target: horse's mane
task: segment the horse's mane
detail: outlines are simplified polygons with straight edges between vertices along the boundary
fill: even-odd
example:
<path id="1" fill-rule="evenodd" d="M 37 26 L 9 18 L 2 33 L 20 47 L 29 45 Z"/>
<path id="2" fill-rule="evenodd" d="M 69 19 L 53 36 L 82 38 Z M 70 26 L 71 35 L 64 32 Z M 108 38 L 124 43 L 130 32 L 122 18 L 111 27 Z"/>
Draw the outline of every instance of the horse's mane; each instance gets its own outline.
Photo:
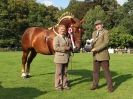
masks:
<path id="1" fill-rule="evenodd" d="M 61 22 L 62 20 L 68 18 L 68 19 L 73 18 L 74 18 L 74 15 L 71 13 L 67 11 L 68 12 L 63 13 L 58 19 L 58 23 L 52 27 L 47 28 L 50 30 L 57 27 Z"/>
<path id="2" fill-rule="evenodd" d="M 74 18 L 74 15 L 71 13 L 67 11 L 68 12 L 63 13 L 58 19 L 58 23 L 56 24 L 60 24 L 60 23 L 63 19 L 67 18 L 71 19 L 69 18 Z"/>

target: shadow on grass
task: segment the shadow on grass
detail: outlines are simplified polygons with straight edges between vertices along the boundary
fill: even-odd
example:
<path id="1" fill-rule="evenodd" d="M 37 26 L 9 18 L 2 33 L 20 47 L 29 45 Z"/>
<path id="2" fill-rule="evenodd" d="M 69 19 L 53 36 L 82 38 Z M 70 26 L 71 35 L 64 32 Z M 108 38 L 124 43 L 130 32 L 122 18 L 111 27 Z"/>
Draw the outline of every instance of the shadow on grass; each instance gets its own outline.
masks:
<path id="1" fill-rule="evenodd" d="M 129 79 L 131 79 L 133 77 L 132 74 L 127 74 L 125 75 L 120 75 L 114 78 L 113 77 L 113 82 L 115 82 L 114 89 L 116 90 L 121 84 Z"/>
<path id="2" fill-rule="evenodd" d="M 14 88 L 4 88 L 4 87 L 0 85 L 0 99 L 33 99 L 43 94 L 44 94 L 48 93 L 44 91 L 44 92 L 39 90 L 35 88 L 26 87 Z"/>
<path id="3" fill-rule="evenodd" d="M 85 69 L 81 69 L 77 70 L 70 70 L 67 72 L 71 75 L 73 75 L 80 76 L 80 77 L 70 80 L 69 79 L 70 85 L 71 86 L 73 86 L 84 82 L 88 82 L 91 81 L 92 83 L 92 71 Z M 101 71 L 100 74 L 100 79 L 105 78 L 104 75 L 103 71 Z M 111 71 L 112 77 L 113 77 L 117 75 L 117 73 L 112 71 L 112 73 Z M 107 84 L 102 84 L 104 85 L 99 86 L 100 88 L 105 86 Z"/>
<path id="4" fill-rule="evenodd" d="M 54 72 L 49 72 L 51 73 L 43 73 L 35 75 L 31 75 L 31 77 L 41 76 L 50 75 L 54 74 Z"/>
<path id="5" fill-rule="evenodd" d="M 114 77 L 114 79 L 112 75 L 113 80 L 112 78 L 114 86 L 114 90 L 116 90 L 121 84 L 129 79 L 131 79 L 133 77 L 132 74 L 127 74 L 125 75 L 120 75 L 116 77 Z M 105 82 L 104 85 L 103 83 L 100 87 L 99 85 L 99 88 L 103 87 L 107 85 Z M 113 74 L 112 71 L 111 73 Z"/>
<path id="6" fill-rule="evenodd" d="M 80 84 L 84 82 L 90 82 L 91 81 L 92 83 L 92 71 L 91 70 L 83 69 L 80 69 L 76 70 L 68 70 L 68 74 L 71 76 L 72 75 L 78 76 L 73 78 L 74 79 L 69 80 L 70 86 L 74 86 Z M 129 79 L 131 79 L 133 77 L 132 74 L 121 75 L 117 76 L 119 75 L 115 72 L 113 71 L 111 71 L 111 74 L 113 79 L 113 83 L 115 83 L 114 87 L 115 91 L 121 84 Z M 100 74 L 100 79 L 104 78 L 105 79 L 103 71 L 101 71 Z M 36 75 L 39 76 L 50 74 L 54 74 L 54 72 L 49 73 L 42 74 Z M 105 83 L 99 86 L 99 88 L 101 88 L 107 85 L 106 81 Z"/>
<path id="7" fill-rule="evenodd" d="M 78 70 L 69 70 L 68 73 L 69 75 L 73 75 L 80 76 L 80 77 L 70 80 L 69 79 L 70 86 L 73 86 L 84 82 L 88 82 L 92 80 L 92 72 L 90 70 L 84 69 L 80 69 Z"/>

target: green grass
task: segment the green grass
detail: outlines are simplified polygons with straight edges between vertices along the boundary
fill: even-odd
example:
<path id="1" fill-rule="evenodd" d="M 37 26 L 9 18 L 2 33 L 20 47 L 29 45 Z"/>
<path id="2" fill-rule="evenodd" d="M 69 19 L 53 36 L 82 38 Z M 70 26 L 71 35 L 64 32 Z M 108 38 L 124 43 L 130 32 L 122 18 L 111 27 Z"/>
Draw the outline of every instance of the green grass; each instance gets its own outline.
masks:
<path id="1" fill-rule="evenodd" d="M 37 56 L 34 60 L 31 65 L 31 71 L 32 77 L 28 79 L 25 80 L 20 77 L 21 75 L 21 60 L 22 52 L 0 52 L 0 99 L 133 99 L 133 55 L 123 54 L 124 55 L 114 54 L 111 55 L 110 68 L 112 73 L 113 81 L 115 85 L 115 91 L 112 93 L 108 93 L 106 89 L 107 87 L 103 72 L 101 72 L 100 81 L 99 83 L 100 87 L 98 90 L 94 91 L 90 91 L 89 88 L 91 87 L 92 81 L 92 55 L 87 53 L 75 54 L 73 58 L 72 59 L 72 71 L 71 68 L 71 64 L 69 64 L 69 78 L 71 86 L 71 90 L 66 90 L 61 92 L 59 91 L 55 91 L 54 88 L 54 76 L 55 66 L 53 62 L 53 56 L 47 56 L 39 54 Z"/>

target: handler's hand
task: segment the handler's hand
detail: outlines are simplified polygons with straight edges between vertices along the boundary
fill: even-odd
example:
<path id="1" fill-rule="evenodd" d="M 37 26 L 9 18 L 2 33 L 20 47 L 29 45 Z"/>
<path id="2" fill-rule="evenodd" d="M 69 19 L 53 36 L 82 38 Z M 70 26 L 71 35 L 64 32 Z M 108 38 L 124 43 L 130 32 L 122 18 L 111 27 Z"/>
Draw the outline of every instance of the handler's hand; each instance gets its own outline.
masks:
<path id="1" fill-rule="evenodd" d="M 94 53 L 96 52 L 96 49 L 94 48 L 90 51 Z"/>
<path id="2" fill-rule="evenodd" d="M 69 46 L 65 46 L 65 50 L 67 51 L 71 49 L 70 48 Z"/>

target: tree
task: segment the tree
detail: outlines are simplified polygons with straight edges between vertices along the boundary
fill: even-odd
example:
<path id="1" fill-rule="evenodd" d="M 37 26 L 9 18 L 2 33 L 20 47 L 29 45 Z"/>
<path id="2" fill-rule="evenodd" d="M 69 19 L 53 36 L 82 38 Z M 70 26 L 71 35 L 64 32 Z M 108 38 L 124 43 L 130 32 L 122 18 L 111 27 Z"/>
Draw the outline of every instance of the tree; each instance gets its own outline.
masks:
<path id="1" fill-rule="evenodd" d="M 133 13 L 131 14 L 129 14 L 121 20 L 120 25 L 122 25 L 127 28 L 128 31 L 128 35 L 129 34 L 133 35 Z"/>
<path id="2" fill-rule="evenodd" d="M 70 0 L 70 2 L 68 6 L 65 10 L 66 12 L 66 10 L 72 12 L 75 16 L 76 17 L 80 19 L 82 19 L 88 10 L 95 7 L 95 6 L 99 4 L 99 0 L 93 0 L 95 1 L 90 0 L 80 1 L 74 0 Z"/>
<path id="3" fill-rule="evenodd" d="M 124 48 L 127 47 L 125 48 L 133 47 L 132 43 L 133 45 L 133 36 L 127 33 L 129 31 L 123 26 L 119 26 L 117 27 L 113 27 L 115 28 L 111 29 L 109 33 L 110 33 L 110 47 L 114 48 L 121 47 L 119 48 Z"/>
<path id="4" fill-rule="evenodd" d="M 123 7 L 125 8 L 126 12 L 126 14 L 133 12 L 133 5 L 132 7 L 133 3 L 133 0 L 128 0 L 128 2 L 124 3 Z"/>
<path id="5" fill-rule="evenodd" d="M 133 3 L 133 0 L 128 0 L 128 2 L 123 5 L 125 11 L 124 14 L 124 18 L 121 20 L 120 25 L 122 25 L 128 29 L 128 33 L 132 35 L 133 35 L 133 5 L 132 7 Z"/>
<path id="6" fill-rule="evenodd" d="M 110 29 L 112 28 L 116 25 L 115 21 L 116 23 L 119 19 L 119 16 L 117 19 L 117 15 L 118 15 L 116 10 L 117 10 L 120 5 L 117 3 L 117 0 L 102 0 L 100 5 L 101 5 L 102 8 L 109 17 L 107 26 L 109 30 Z"/>
<path id="7" fill-rule="evenodd" d="M 112 16 L 110 18 L 112 22 L 113 23 L 111 27 L 114 27 L 119 25 L 124 17 L 127 16 L 125 14 L 125 10 L 123 6 L 119 6 L 115 11 L 114 9 Z"/>
<path id="8" fill-rule="evenodd" d="M 94 22 L 99 19 L 100 20 L 102 20 L 106 26 L 106 23 L 105 23 L 108 19 L 108 17 L 104 11 L 101 7 L 102 6 L 97 6 L 93 9 L 90 9 L 87 13 L 84 18 L 85 22 L 83 25 L 83 27 L 85 31 L 83 39 L 85 40 L 91 38 L 92 36 L 91 35 L 94 29 Z"/>
<path id="9" fill-rule="evenodd" d="M 27 28 L 33 26 L 48 27 L 53 25 L 57 21 L 56 19 L 56 15 L 53 14 L 57 14 L 59 10 L 58 9 L 58 8 L 53 6 L 47 7 L 46 6 L 42 4 L 36 3 L 36 0 L 1 0 L 0 3 L 0 12 L 1 10 L 0 19 L 0 47 L 8 47 L 6 46 L 15 47 L 19 47 L 21 43 L 20 42 L 22 34 L 25 30 Z"/>

